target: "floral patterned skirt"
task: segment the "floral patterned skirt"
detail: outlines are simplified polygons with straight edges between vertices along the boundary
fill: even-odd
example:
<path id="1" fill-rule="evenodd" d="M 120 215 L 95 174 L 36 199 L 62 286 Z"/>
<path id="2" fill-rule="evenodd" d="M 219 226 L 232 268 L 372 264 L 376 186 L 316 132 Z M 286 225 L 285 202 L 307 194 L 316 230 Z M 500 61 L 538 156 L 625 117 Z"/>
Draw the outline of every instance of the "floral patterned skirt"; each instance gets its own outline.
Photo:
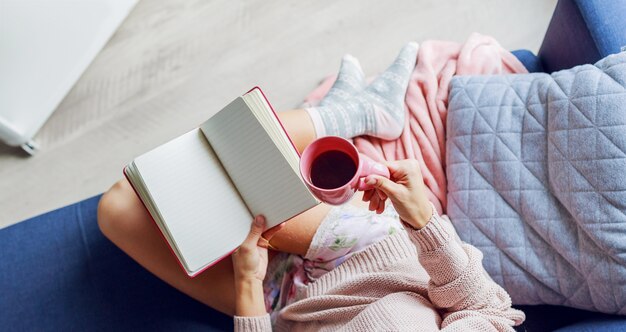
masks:
<path id="1" fill-rule="evenodd" d="M 398 231 L 402 231 L 403 227 L 396 212 L 391 204 L 387 205 L 385 211 L 379 215 L 374 212 L 348 204 L 344 204 L 331 209 L 320 225 L 305 256 L 294 255 L 279 253 L 269 262 L 268 273 L 264 282 L 265 300 L 267 310 L 271 313 L 272 323 L 276 320 L 279 311 L 286 306 L 294 302 L 298 286 L 304 286 L 320 277 L 345 261 L 354 254 Z"/>

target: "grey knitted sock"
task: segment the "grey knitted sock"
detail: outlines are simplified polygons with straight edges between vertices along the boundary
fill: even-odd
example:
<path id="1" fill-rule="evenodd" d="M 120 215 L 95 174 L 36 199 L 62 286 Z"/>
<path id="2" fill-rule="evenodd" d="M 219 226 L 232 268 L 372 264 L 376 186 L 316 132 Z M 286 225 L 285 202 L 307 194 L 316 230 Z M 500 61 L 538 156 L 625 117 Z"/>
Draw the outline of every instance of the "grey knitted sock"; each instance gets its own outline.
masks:
<path id="1" fill-rule="evenodd" d="M 357 94 L 366 87 L 365 76 L 358 60 L 354 57 L 350 55 L 345 55 L 342 59 L 340 68 L 336 80 L 324 98 L 320 101 L 319 106 L 324 106 L 338 103 L 351 97 Z"/>
<path id="2" fill-rule="evenodd" d="M 317 107 L 306 109 L 312 120 L 318 137 L 332 135 L 350 138 L 362 135 L 368 135 L 390 140 L 398 138 L 403 130 L 406 116 L 404 102 L 407 86 L 415 65 L 418 47 L 418 43 L 412 42 L 405 46 L 390 67 L 376 78 L 372 83 L 363 90 L 347 99 L 341 100 L 331 104 L 327 103 Z"/>

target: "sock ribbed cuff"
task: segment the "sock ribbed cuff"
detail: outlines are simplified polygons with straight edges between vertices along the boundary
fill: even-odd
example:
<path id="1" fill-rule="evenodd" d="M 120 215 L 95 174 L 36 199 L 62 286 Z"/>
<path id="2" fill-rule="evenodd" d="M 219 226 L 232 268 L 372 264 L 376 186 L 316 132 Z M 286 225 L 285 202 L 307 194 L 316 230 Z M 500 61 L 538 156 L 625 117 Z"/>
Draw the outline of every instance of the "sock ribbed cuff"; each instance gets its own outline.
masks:
<path id="1" fill-rule="evenodd" d="M 309 116 L 313 124 L 317 138 L 327 136 L 325 128 L 325 126 L 319 113 L 317 109 L 313 108 L 305 108 L 305 110 Z"/>

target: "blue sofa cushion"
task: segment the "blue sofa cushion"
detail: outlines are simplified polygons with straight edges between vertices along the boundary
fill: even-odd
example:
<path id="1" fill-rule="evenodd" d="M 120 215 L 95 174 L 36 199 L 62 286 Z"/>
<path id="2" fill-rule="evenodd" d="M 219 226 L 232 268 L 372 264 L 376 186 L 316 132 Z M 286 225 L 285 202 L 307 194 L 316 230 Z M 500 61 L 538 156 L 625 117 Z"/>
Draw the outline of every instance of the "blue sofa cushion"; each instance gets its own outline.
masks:
<path id="1" fill-rule="evenodd" d="M 535 55 L 535 54 L 528 50 L 523 49 L 519 50 L 512 51 L 512 54 L 516 56 L 516 57 L 525 67 L 530 73 L 540 72 L 544 72 L 543 65 L 539 57 Z"/>
<path id="2" fill-rule="evenodd" d="M 546 72 L 550 72 L 573 67 L 577 65 L 593 63 L 611 54 L 618 53 L 622 47 L 626 45 L 626 0 L 614 0 L 610 1 L 596 0 L 562 0 L 558 3 L 538 55 Z"/>
<path id="3" fill-rule="evenodd" d="M 102 235 L 97 225 L 96 211 L 100 196 L 97 196 L 0 230 L 0 331 L 74 330 L 79 331 L 194 331 L 232 330 L 232 319 L 207 307 L 171 287 L 141 267 Z"/>
<path id="4" fill-rule="evenodd" d="M 605 0 L 574 0 L 575 4 L 578 6 L 579 10 L 600 57 L 602 58 L 612 54 L 620 52 L 622 47 L 626 46 L 626 0 L 613 0 L 609 2 Z"/>
<path id="5" fill-rule="evenodd" d="M 568 326 L 555 330 L 555 332 L 621 332 L 626 331 L 626 324 L 622 318 L 608 317 L 610 318 L 601 318 L 588 320 Z"/>

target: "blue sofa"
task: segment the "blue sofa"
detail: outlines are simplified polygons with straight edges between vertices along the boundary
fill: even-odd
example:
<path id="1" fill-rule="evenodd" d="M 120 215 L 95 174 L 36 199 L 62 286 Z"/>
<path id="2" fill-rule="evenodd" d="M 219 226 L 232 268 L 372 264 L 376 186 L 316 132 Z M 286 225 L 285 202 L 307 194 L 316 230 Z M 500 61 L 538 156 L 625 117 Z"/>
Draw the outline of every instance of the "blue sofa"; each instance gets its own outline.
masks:
<path id="1" fill-rule="evenodd" d="M 232 330 L 232 322 L 230 318 L 207 307 L 177 291 L 149 273 L 118 249 L 101 234 L 97 226 L 96 213 L 99 195 L 0 230 L 0 331 L 58 330 L 121 331 L 191 331 Z M 525 50 L 513 52 L 531 72 L 549 72 L 585 63 L 592 63 L 609 54 L 618 52 L 626 43 L 626 0 L 610 1 L 561 0 L 558 4 L 538 55 Z M 611 331 L 626 330 L 626 317 L 593 313 L 564 307 L 544 306 L 520 306 L 527 314 L 527 320 L 518 331 Z"/>

